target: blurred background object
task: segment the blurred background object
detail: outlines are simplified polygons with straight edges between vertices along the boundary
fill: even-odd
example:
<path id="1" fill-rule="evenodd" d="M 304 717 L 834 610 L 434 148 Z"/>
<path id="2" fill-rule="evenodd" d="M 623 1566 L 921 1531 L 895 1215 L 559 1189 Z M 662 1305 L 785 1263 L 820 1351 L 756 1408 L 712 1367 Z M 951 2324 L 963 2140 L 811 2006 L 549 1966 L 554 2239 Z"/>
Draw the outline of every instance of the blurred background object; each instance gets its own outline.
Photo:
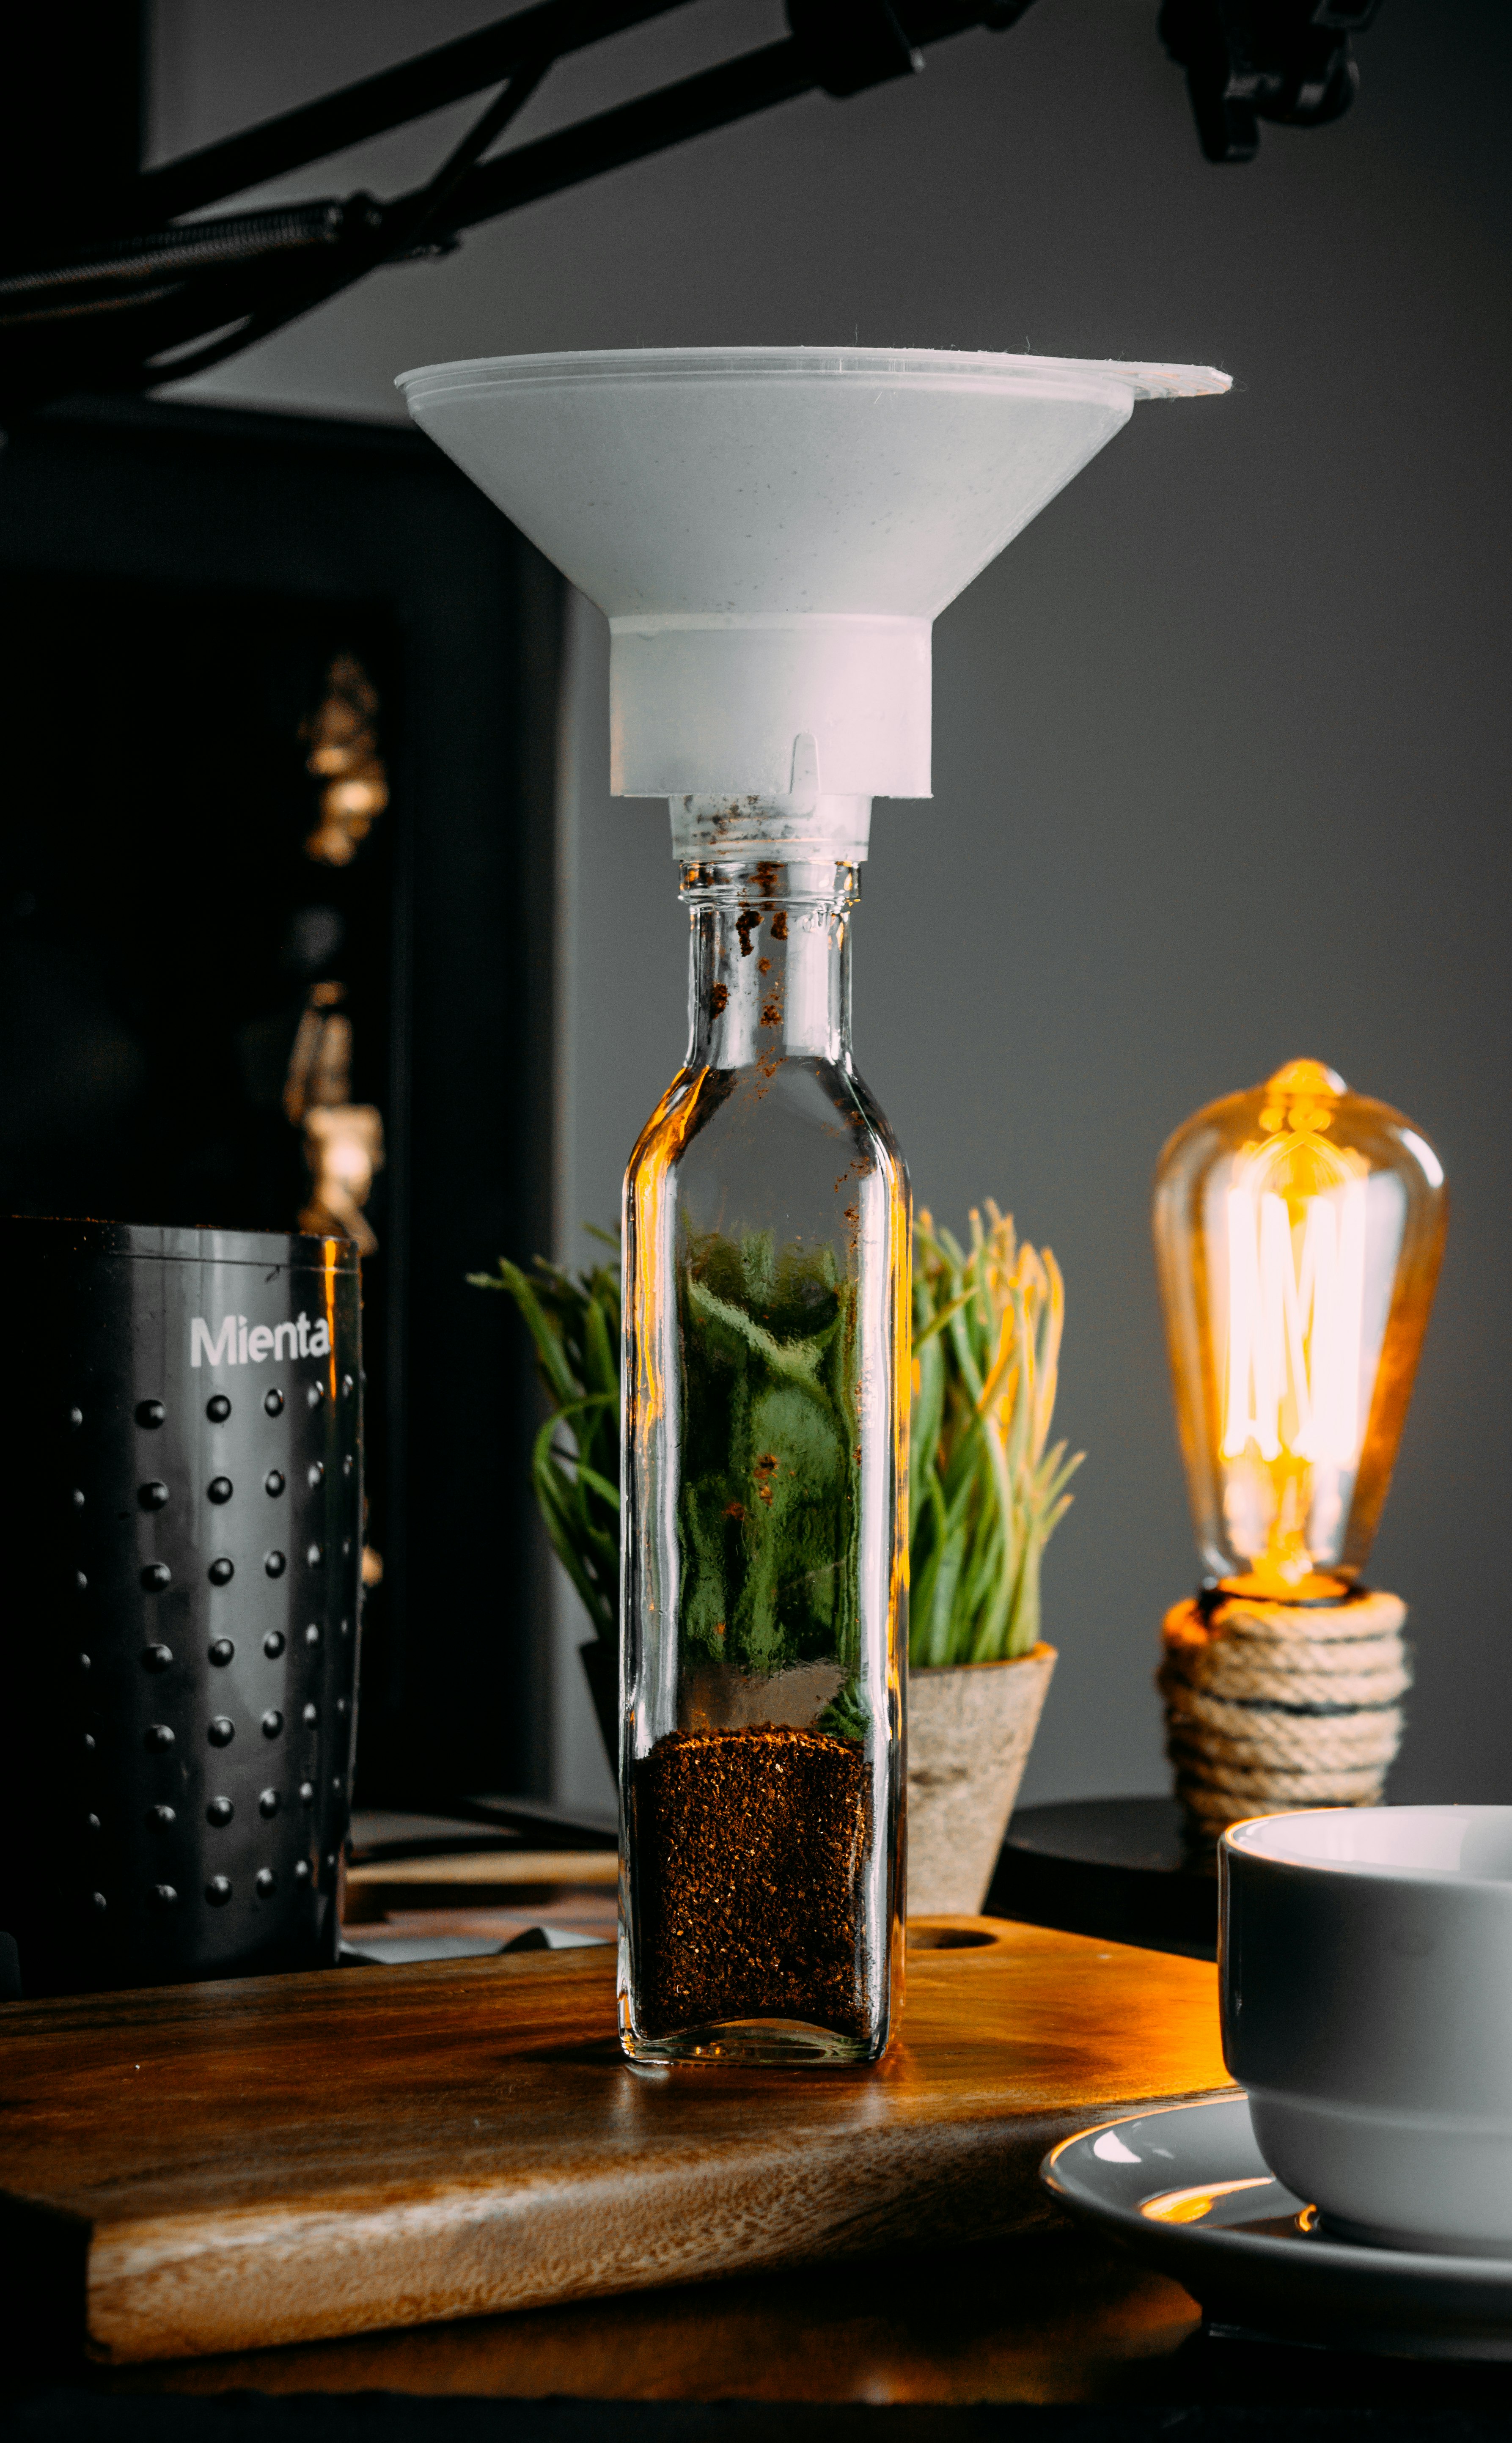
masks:
<path id="1" fill-rule="evenodd" d="M 304 843 L 306 855 L 338 868 L 347 866 L 389 801 L 388 778 L 374 726 L 378 709 L 378 696 L 360 661 L 351 652 L 340 652 L 327 672 L 325 696 L 301 732 L 310 742 L 305 769 L 322 778 L 319 824 Z"/>
<path id="2" fill-rule="evenodd" d="M 477 1309 L 462 1277 L 481 1246 L 549 1233 L 552 821 L 562 595 L 556 578 L 415 437 L 343 424 L 131 402 L 52 412 L 13 432 L 0 462 L 0 682 L 5 784 L 0 813 L 0 1210 L 341 1234 L 361 1250 L 368 1454 L 360 1776 L 375 1799 L 418 1803 L 459 1786 L 548 1787 L 532 1725 L 546 1708 L 544 1642 L 499 1636 L 496 1609 L 540 1614 L 545 1583 L 526 1479 L 534 1420 L 530 1364 Z M 331 791 L 361 780 L 365 807 L 330 863 Z"/>
<path id="3" fill-rule="evenodd" d="M 294 1038 L 282 1101 L 290 1124 L 301 1129 L 311 1185 L 310 1197 L 299 1219 L 302 1231 L 335 1230 L 353 1240 L 363 1257 L 376 1253 L 378 1242 L 363 1210 L 383 1160 L 382 1116 L 377 1107 L 351 1103 L 353 1040 L 351 1020 L 340 1007 L 345 988 L 333 981 L 313 984 Z M 337 862 L 346 862 L 350 847 Z"/>

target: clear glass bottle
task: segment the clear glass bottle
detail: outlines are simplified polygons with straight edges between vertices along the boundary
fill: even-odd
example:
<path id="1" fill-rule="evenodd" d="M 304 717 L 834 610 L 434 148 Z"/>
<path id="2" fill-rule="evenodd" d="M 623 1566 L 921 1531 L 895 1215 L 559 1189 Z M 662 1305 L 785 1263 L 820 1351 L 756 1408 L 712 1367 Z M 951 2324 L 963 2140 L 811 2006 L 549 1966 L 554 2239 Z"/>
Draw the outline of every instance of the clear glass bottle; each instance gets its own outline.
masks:
<path id="1" fill-rule="evenodd" d="M 625 1185 L 624 1501 L 622 1594 L 620 2030 L 632 2059 L 814 2063 L 871 2062 L 882 2053 L 902 1992 L 902 1657 L 906 1649 L 909 1186 L 897 1146 L 852 1065 L 848 933 L 859 882 L 853 863 L 685 861 L 680 888 L 691 919 L 689 1054 L 633 1152 Z"/>

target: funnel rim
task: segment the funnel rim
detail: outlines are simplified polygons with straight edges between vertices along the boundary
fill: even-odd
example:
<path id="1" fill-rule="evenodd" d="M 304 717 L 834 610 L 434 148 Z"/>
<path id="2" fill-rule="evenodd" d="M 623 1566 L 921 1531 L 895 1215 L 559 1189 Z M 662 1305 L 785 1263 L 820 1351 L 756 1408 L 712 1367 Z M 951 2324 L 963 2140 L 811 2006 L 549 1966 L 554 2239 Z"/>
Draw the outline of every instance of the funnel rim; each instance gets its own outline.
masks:
<path id="1" fill-rule="evenodd" d="M 583 382 L 654 383 L 660 380 L 805 379 L 857 376 L 928 389 L 996 391 L 1016 395 L 1106 396 L 1113 391 L 1131 400 L 1217 395 L 1230 389 L 1233 377 L 1214 367 L 938 349 L 802 345 L 567 351 L 456 359 L 415 367 L 394 377 L 409 403 L 431 394 Z"/>

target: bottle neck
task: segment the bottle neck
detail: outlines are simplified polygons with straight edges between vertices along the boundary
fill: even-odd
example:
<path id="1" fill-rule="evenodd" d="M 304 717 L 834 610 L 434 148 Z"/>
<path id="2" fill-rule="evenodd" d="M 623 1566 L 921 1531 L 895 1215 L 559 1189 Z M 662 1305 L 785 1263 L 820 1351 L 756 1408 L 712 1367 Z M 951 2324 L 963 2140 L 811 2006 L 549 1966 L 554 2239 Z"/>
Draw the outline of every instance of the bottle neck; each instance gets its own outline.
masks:
<path id="1" fill-rule="evenodd" d="M 850 1064 L 849 913 L 860 892 L 857 869 L 849 863 L 690 862 L 683 865 L 679 893 L 691 911 L 689 1067 L 731 1070 L 802 1056 Z"/>

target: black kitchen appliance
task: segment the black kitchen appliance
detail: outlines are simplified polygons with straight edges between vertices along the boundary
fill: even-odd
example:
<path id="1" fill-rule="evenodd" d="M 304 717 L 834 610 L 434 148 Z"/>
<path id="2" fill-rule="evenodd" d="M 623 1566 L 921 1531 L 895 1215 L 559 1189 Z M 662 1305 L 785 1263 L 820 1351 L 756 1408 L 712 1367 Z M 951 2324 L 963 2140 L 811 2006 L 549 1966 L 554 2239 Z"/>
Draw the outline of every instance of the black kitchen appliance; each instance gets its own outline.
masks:
<path id="1" fill-rule="evenodd" d="M 3 1432 L 9 1523 L 4 1628 L 8 1710 L 0 1787 L 0 1927 L 14 1937 L 27 1995 L 315 1967 L 336 1958 L 341 1855 L 350 1808 L 363 1545 L 359 1258 L 346 1240 L 66 1220 L 3 1219 L 0 1239 L 9 1359 Z"/>

